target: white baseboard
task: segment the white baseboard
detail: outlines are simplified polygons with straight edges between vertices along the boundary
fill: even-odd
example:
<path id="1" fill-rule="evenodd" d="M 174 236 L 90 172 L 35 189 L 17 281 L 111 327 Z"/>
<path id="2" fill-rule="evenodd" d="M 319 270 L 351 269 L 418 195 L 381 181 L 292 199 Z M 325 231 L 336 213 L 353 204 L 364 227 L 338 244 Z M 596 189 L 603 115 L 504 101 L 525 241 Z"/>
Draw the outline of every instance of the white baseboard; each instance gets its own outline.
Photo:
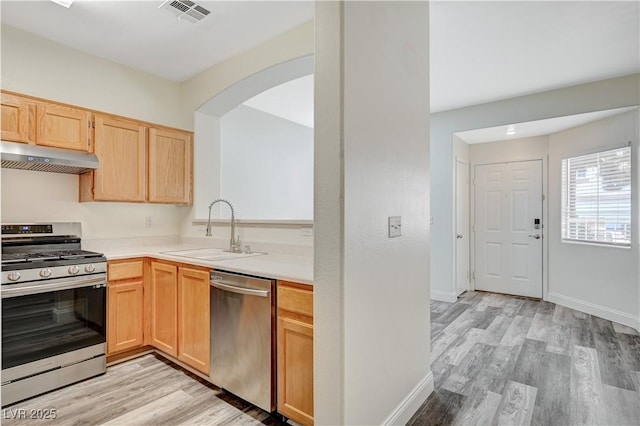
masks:
<path id="1" fill-rule="evenodd" d="M 640 318 L 621 311 L 598 305 L 571 297 L 551 292 L 546 295 L 547 296 L 546 300 L 569 308 L 574 309 L 621 324 L 640 330 Z"/>
<path id="2" fill-rule="evenodd" d="M 432 393 L 434 389 L 434 377 L 431 371 L 429 372 L 404 399 L 382 423 L 384 425 L 406 425 L 411 418 Z"/>
<path id="3" fill-rule="evenodd" d="M 435 290 L 430 290 L 431 300 L 441 301 L 453 303 L 457 301 L 457 296 L 455 293 L 451 292 L 452 293 Z"/>

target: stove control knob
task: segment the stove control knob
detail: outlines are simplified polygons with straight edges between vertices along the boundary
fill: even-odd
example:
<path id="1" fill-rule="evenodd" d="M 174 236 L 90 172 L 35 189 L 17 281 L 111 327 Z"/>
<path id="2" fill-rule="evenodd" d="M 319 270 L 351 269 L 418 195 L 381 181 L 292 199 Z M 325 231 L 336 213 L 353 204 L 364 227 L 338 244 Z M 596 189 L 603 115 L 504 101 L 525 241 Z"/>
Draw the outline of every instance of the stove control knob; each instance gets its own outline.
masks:
<path id="1" fill-rule="evenodd" d="M 7 278 L 11 281 L 16 281 L 20 279 L 21 275 L 19 272 L 15 271 L 12 271 L 8 273 Z"/>
<path id="2" fill-rule="evenodd" d="M 85 266 L 84 270 L 88 273 L 93 273 L 95 270 L 96 269 L 94 265 L 93 264 L 89 264 Z"/>
<path id="3" fill-rule="evenodd" d="M 47 278 L 51 276 L 52 274 L 52 273 L 51 269 L 47 268 L 40 270 L 40 274 L 39 272 L 40 277 Z"/>
<path id="4" fill-rule="evenodd" d="M 77 266 L 72 266 L 68 268 L 68 273 L 72 275 L 78 274 L 79 272 L 79 267 Z"/>

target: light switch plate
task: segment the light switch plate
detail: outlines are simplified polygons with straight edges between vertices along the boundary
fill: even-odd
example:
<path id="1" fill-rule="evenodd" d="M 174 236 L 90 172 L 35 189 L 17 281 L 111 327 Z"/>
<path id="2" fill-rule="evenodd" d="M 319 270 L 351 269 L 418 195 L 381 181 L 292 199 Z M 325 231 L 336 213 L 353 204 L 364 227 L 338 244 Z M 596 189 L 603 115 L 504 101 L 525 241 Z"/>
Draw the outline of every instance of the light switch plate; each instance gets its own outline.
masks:
<path id="1" fill-rule="evenodd" d="M 393 216 L 388 218 L 388 232 L 389 238 L 397 237 L 401 236 L 401 216 Z"/>

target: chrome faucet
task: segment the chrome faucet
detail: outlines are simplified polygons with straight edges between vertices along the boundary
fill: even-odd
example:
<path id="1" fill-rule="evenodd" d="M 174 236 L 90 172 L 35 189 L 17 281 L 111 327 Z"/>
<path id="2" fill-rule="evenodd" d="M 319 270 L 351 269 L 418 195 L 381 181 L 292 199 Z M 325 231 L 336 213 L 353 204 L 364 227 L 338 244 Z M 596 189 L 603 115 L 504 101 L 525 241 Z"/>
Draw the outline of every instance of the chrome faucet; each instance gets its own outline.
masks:
<path id="1" fill-rule="evenodd" d="M 206 236 L 212 236 L 211 227 L 211 210 L 214 204 L 219 202 L 226 203 L 230 207 L 231 213 L 231 229 L 230 246 L 229 248 L 230 252 L 237 252 L 239 245 L 239 237 L 237 242 L 235 236 L 235 214 L 234 209 L 231 203 L 224 199 L 217 199 L 210 203 L 209 207 L 207 228 L 206 229 Z"/>

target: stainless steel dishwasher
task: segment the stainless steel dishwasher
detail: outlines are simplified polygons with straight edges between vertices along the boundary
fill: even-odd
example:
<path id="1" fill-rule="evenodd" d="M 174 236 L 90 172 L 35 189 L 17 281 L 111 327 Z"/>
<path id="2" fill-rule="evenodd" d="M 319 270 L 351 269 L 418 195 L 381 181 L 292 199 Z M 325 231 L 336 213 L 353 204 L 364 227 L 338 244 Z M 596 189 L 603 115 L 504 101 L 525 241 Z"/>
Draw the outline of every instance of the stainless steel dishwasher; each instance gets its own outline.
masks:
<path id="1" fill-rule="evenodd" d="M 211 271 L 210 307 L 211 311 L 211 381 L 218 386 L 269 412 L 275 411 L 274 347 L 274 295 L 275 281 L 257 278 L 227 272 Z"/>

